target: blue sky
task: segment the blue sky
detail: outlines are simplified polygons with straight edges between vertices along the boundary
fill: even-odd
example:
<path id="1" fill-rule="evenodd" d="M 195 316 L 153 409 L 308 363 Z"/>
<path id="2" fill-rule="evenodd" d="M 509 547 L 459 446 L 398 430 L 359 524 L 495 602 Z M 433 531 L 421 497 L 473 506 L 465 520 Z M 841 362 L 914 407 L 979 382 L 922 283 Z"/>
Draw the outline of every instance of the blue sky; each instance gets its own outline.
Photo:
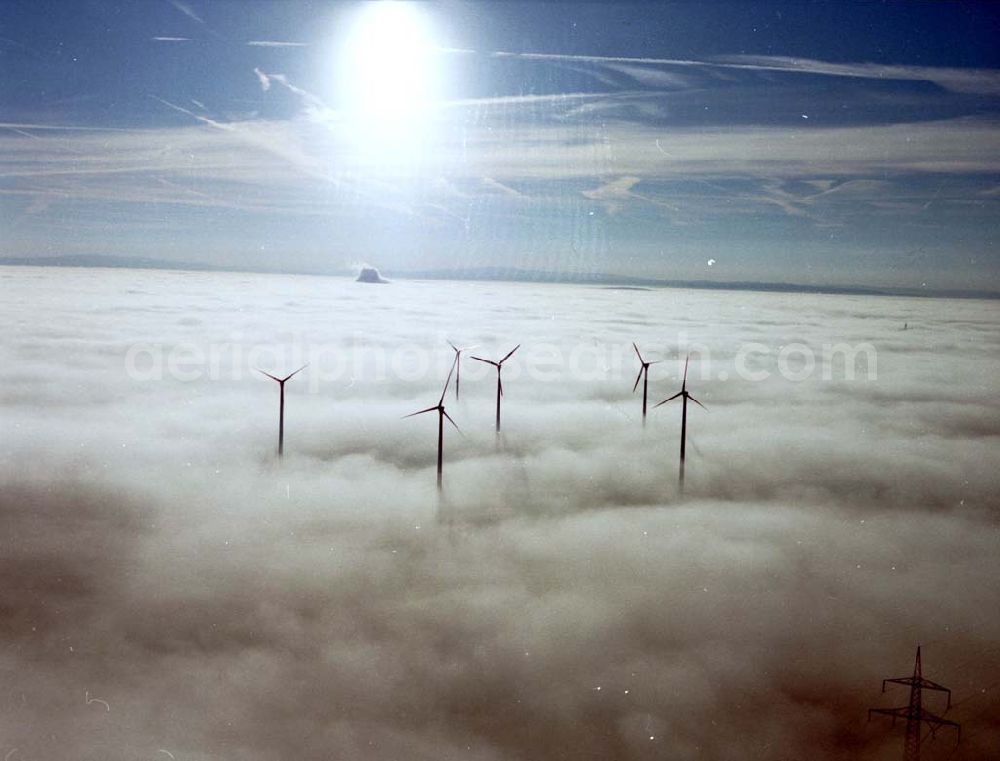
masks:
<path id="1" fill-rule="evenodd" d="M 0 256 L 83 254 L 151 257 L 238 267 L 336 272 L 365 261 L 391 271 L 490 267 L 667 278 L 887 285 L 936 288 L 1000 288 L 1000 257 L 996 249 L 1000 172 L 998 25 L 1000 10 L 985 3 L 434 3 L 412 7 L 311 2 L 142 1 L 138 2 L 7 2 L 0 5 L 0 55 L 6 74 L 0 86 Z"/>

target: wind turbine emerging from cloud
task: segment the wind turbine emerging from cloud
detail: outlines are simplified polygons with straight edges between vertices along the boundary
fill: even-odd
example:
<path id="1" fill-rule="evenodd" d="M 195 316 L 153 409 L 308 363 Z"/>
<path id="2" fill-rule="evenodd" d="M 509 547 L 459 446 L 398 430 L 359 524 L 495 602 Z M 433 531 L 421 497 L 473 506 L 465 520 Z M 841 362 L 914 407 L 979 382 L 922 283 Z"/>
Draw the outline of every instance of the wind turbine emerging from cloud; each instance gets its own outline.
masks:
<path id="1" fill-rule="evenodd" d="M 497 371 L 496 419 L 495 425 L 497 434 L 500 434 L 501 424 L 501 398 L 503 395 L 503 389 L 501 376 L 502 364 L 516 352 L 520 345 L 520 343 L 499 361 L 495 361 L 475 356 L 471 357 L 476 360 L 495 366 Z"/>
<path id="2" fill-rule="evenodd" d="M 476 348 L 476 346 L 464 347 L 459 348 L 450 342 L 448 342 L 455 353 L 454 365 L 455 373 L 455 394 L 456 402 L 459 398 L 460 384 L 460 362 L 462 352 Z"/>
<path id="3" fill-rule="evenodd" d="M 438 411 L 438 437 L 437 460 L 437 486 L 438 490 L 442 490 L 443 456 L 443 424 L 446 417 L 461 435 L 461 431 L 455 422 L 446 411 L 443 403 L 452 375 L 455 370 L 457 362 L 457 355 L 456 362 L 453 362 L 440 396 L 439 401 L 436 405 L 404 416 L 404 418 L 412 417 L 434 411 Z"/>
<path id="4" fill-rule="evenodd" d="M 633 394 L 642 378 L 643 382 L 642 413 L 643 426 L 646 422 L 648 390 L 648 373 L 650 365 L 658 363 L 663 360 L 649 361 L 645 361 L 642 356 L 635 342 L 632 342 L 633 347 L 641 364 L 640 369 L 633 387 Z"/>
<path id="5" fill-rule="evenodd" d="M 259 372 L 277 382 L 280 388 L 279 415 L 278 454 L 279 458 L 283 457 L 284 408 L 285 400 L 285 383 L 308 366 L 307 364 L 301 367 L 290 374 L 282 378 L 277 377 L 257 368 Z"/>
<path id="6" fill-rule="evenodd" d="M 654 408 L 667 403 L 679 397 L 682 398 L 682 423 L 680 441 L 680 450 L 679 483 L 681 490 L 683 490 L 685 470 L 687 404 L 689 400 L 708 410 L 703 404 L 688 393 L 686 389 L 686 378 L 687 378 L 690 356 L 688 355 L 685 362 L 685 366 L 682 384 L 682 388 L 679 392 L 655 405 Z"/>

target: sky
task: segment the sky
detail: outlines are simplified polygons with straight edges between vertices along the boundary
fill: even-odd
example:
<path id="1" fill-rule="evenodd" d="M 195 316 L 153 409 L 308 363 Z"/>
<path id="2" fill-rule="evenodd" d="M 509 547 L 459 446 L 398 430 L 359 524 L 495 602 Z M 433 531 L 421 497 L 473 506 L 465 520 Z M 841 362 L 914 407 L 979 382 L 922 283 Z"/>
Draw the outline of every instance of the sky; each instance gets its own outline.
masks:
<path id="1" fill-rule="evenodd" d="M 10 761 L 320 761 L 324 759 L 694 761 L 899 761 L 904 729 L 883 716 L 866 723 L 868 708 L 906 705 L 906 687 L 881 691 L 883 678 L 909 676 L 920 643 L 925 676 L 954 690 L 949 719 L 962 723 L 961 745 L 947 728 L 923 746 L 923 761 L 983 761 L 1000 743 L 1000 614 L 996 377 L 1000 371 L 1000 335 L 992 302 L 662 289 L 639 291 L 547 284 L 400 281 L 383 287 L 304 275 L 26 268 L 0 268 L 0 632 L 0 756 Z M 685 493 L 678 494 L 676 467 L 681 412 L 676 401 L 652 410 L 643 428 L 632 340 L 651 361 L 650 402 L 675 394 L 690 350 L 689 390 L 705 407 L 689 407 Z M 453 355 L 445 340 L 473 348 L 463 362 L 460 400 L 449 387 L 444 404 L 462 431 L 445 430 L 444 497 L 435 491 L 436 422 L 431 415 L 402 418 L 437 401 Z M 501 357 L 518 342 L 522 346 L 504 366 L 503 436 L 498 447 L 493 433 L 494 371 L 468 356 Z M 275 460 L 278 389 L 254 367 L 282 376 L 309 361 L 286 388 L 285 461 Z M 841 344 L 858 352 L 852 365 L 823 362 L 825 346 Z M 927 692 L 924 708 L 944 714 L 944 696 Z"/>
<path id="2" fill-rule="evenodd" d="M 29 258 L 72 255 L 138 257 L 234 268 L 337 273 L 369 263 L 391 272 L 537 271 L 569 276 L 604 274 L 667 279 L 890 286 L 935 289 L 1000 289 L 1000 259 L 996 247 L 1000 175 L 998 7 L 985 3 L 456 3 L 205 2 L 201 0 L 41 2 L 10 0 L 0 5 L 0 215 L 0 257 Z"/>

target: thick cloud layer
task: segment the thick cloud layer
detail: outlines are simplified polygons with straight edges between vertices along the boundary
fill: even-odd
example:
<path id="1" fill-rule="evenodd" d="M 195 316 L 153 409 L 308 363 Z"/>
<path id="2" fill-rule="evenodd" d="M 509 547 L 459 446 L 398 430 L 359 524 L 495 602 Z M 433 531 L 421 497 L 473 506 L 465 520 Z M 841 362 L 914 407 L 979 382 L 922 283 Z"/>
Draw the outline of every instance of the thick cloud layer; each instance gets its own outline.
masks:
<path id="1" fill-rule="evenodd" d="M 927 759 L 985 759 L 1000 743 L 1000 582 L 996 581 L 1000 334 L 991 302 L 490 284 L 402 283 L 375 287 L 322 277 L 7 269 L 2 277 L 0 497 L 1 752 L 10 760 L 227 759 L 894 759 L 902 752 L 901 726 L 867 719 L 866 708 L 906 704 L 905 687 L 880 694 L 881 679 L 910 674 L 916 645 L 923 644 L 925 676 L 953 688 L 951 718 L 964 724 L 961 746 L 947 729 L 923 749 Z M 466 436 L 445 430 L 445 493 L 434 491 L 435 419 L 400 417 L 435 403 L 452 357 L 446 338 L 494 358 L 522 343 L 505 370 L 504 437 L 494 441 L 492 370 L 465 356 L 460 400 L 445 403 Z M 709 410 L 691 406 L 685 494 L 676 482 L 680 410 L 673 401 L 641 420 L 633 340 L 652 358 L 651 404 L 679 390 L 680 357 L 692 350 L 689 389 Z M 311 362 L 287 387 L 285 462 L 275 463 L 277 388 L 251 366 L 283 374 Z M 835 345 L 859 350 L 849 378 Z M 928 692 L 926 706 L 942 714 L 944 702 Z"/>

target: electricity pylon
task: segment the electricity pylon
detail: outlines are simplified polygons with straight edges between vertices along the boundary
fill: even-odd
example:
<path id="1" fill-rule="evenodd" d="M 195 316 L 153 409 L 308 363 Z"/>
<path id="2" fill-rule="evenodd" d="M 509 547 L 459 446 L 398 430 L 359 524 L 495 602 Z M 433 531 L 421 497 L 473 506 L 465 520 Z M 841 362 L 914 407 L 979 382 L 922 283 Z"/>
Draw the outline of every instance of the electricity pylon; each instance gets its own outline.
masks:
<path id="1" fill-rule="evenodd" d="M 891 716 L 894 724 L 897 718 L 906 719 L 906 728 L 903 761 L 920 761 L 920 752 L 922 728 L 924 722 L 930 726 L 932 738 L 936 735 L 936 731 L 943 726 L 952 726 L 957 728 L 959 741 L 961 736 L 960 724 L 943 718 L 928 711 L 922 707 L 922 691 L 926 689 L 947 693 L 947 703 L 946 712 L 951 706 L 951 690 L 922 676 L 921 650 L 918 645 L 913 676 L 908 677 L 885 679 L 882 684 L 882 692 L 885 693 L 887 682 L 910 686 L 909 704 L 904 707 L 885 709 L 874 708 L 868 710 L 869 722 L 873 713 Z"/>

